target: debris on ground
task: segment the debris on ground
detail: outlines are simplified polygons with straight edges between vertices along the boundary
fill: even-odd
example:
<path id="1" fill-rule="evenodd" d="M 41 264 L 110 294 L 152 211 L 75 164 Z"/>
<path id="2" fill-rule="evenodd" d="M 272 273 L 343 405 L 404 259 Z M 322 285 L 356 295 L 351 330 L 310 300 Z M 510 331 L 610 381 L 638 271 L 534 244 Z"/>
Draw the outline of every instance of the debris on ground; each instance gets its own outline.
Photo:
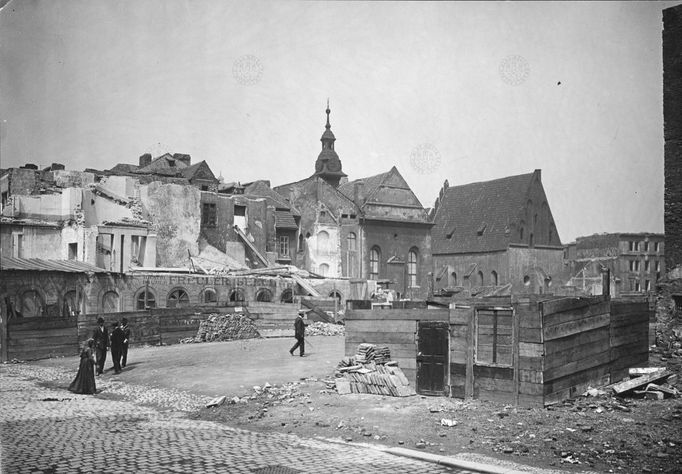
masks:
<path id="1" fill-rule="evenodd" d="M 345 335 L 345 326 L 340 324 L 331 323 L 316 321 L 309 324 L 306 328 L 306 336 L 335 336 L 339 335 L 341 336 Z"/>
<path id="2" fill-rule="evenodd" d="M 193 343 L 245 339 L 260 338 L 261 336 L 256 327 L 254 321 L 244 314 L 235 313 L 233 314 L 211 314 L 207 319 L 201 322 L 195 337 L 186 338 L 179 341 L 182 343 Z"/>
<path id="3" fill-rule="evenodd" d="M 678 391 L 667 383 L 668 378 L 675 374 L 663 368 L 662 368 L 658 370 L 647 374 L 641 374 L 630 379 L 611 385 L 613 392 L 619 396 L 627 396 L 638 395 L 653 399 L 676 398 L 680 395 Z"/>
<path id="4" fill-rule="evenodd" d="M 361 393 L 399 397 L 411 396 L 416 394 L 415 390 L 409 386 L 409 382 L 395 361 L 390 361 L 390 352 L 389 347 L 363 343 L 359 345 L 355 356 L 343 358 L 339 363 L 335 372 L 336 382 L 336 389 L 339 394 Z"/>

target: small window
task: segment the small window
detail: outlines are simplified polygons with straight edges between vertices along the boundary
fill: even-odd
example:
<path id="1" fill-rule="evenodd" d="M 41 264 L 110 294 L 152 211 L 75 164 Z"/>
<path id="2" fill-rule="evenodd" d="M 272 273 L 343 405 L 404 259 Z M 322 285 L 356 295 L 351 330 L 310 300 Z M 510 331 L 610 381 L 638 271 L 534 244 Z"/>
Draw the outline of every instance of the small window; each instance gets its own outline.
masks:
<path id="1" fill-rule="evenodd" d="M 646 260 L 644 262 L 644 270 L 645 272 L 649 272 L 650 270 L 650 261 Z"/>
<path id="2" fill-rule="evenodd" d="M 216 225 L 216 203 L 203 203 L 202 208 L 202 226 L 215 227 Z"/>
<path id="3" fill-rule="evenodd" d="M 245 301 L 244 292 L 240 289 L 234 289 L 230 294 L 229 301 L 235 303 L 241 303 Z"/>
<path id="4" fill-rule="evenodd" d="M 62 315 L 64 317 L 66 317 L 78 315 L 79 311 L 76 291 L 72 290 L 65 293 L 63 300 Z"/>
<path id="5" fill-rule="evenodd" d="M 280 236 L 279 239 L 279 253 L 280 257 L 289 257 L 289 237 L 287 236 Z"/>
<path id="6" fill-rule="evenodd" d="M 209 189 L 208 185 L 201 185 L 201 190 L 204 191 L 208 191 Z"/>
<path id="7" fill-rule="evenodd" d="M 651 291 L 651 281 L 649 280 L 645 280 L 645 291 Z"/>
<path id="8" fill-rule="evenodd" d="M 531 247 L 531 249 L 534 245 L 534 237 L 533 233 L 530 233 L 529 240 L 529 247 Z"/>
<path id="9" fill-rule="evenodd" d="M 480 286 L 484 286 L 484 276 L 482 271 L 479 271 L 477 275 L 478 277 L 478 285 Z"/>
<path id="10" fill-rule="evenodd" d="M 643 244 L 643 250 L 644 252 L 648 252 L 649 250 L 649 242 L 647 241 L 646 240 Z"/>
<path id="11" fill-rule="evenodd" d="M 183 308 L 189 306 L 189 298 L 188 294 L 185 290 L 180 288 L 172 291 L 169 295 L 167 301 L 167 308 Z"/>
<path id="12" fill-rule="evenodd" d="M 655 242 L 654 245 L 654 252 L 657 252 L 658 253 L 660 249 L 660 245 L 659 242 Z"/>
<path id="13" fill-rule="evenodd" d="M 289 288 L 288 288 L 284 290 L 283 290 L 281 295 L 279 300 L 283 303 L 293 303 L 293 290 Z"/>
<path id="14" fill-rule="evenodd" d="M 68 259 L 71 260 L 77 260 L 78 258 L 78 244 L 76 243 L 69 243 L 68 246 Z"/>
<path id="15" fill-rule="evenodd" d="M 350 232 L 347 237 L 347 241 L 348 251 L 354 252 L 356 249 L 356 234 L 352 232 Z"/>
<path id="16" fill-rule="evenodd" d="M 269 289 L 263 288 L 258 290 L 256 294 L 256 301 L 261 302 L 271 302 L 272 300 L 272 293 Z"/>
<path id="17" fill-rule="evenodd" d="M 491 284 L 495 286 L 499 285 L 498 284 L 498 276 L 497 272 L 493 270 L 491 273 Z"/>
<path id="18" fill-rule="evenodd" d="M 524 229 L 525 228 L 521 227 L 519 233 L 521 242 L 522 241 L 524 240 Z"/>
<path id="19" fill-rule="evenodd" d="M 523 279 L 523 282 L 526 287 L 529 287 L 530 285 L 530 278 L 527 274 Z"/>
<path id="20" fill-rule="evenodd" d="M 143 310 L 156 308 L 155 297 L 154 292 L 142 290 L 139 294 L 137 298 L 137 310 Z"/>
<path id="21" fill-rule="evenodd" d="M 457 286 L 458 284 L 457 277 L 457 273 L 454 271 L 450 273 L 451 279 L 451 286 Z"/>
<path id="22" fill-rule="evenodd" d="M 512 362 L 512 322 L 513 312 L 505 310 L 479 310 L 476 314 L 476 363 L 490 365 L 511 366 Z"/>
<path id="23" fill-rule="evenodd" d="M 304 249 L 304 238 L 302 234 L 299 234 L 298 239 L 298 252 L 302 252 Z"/>

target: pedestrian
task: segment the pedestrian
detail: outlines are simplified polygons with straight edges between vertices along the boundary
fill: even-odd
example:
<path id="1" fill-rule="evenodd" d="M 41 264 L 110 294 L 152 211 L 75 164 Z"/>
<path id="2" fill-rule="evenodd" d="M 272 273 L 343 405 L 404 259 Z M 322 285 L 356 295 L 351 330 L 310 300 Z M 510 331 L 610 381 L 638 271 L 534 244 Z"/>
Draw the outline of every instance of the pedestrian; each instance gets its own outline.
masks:
<path id="1" fill-rule="evenodd" d="M 121 360 L 123 347 L 125 336 L 123 330 L 122 330 L 118 321 L 116 321 L 110 337 L 111 344 L 111 348 L 112 360 L 115 372 L 117 374 L 121 373 Z"/>
<path id="2" fill-rule="evenodd" d="M 104 324 L 104 319 L 100 316 L 97 321 L 98 323 L 98 328 L 94 330 L 93 335 L 97 367 L 97 375 L 101 375 L 103 373 L 106 356 L 109 345 L 109 334 Z"/>
<path id="3" fill-rule="evenodd" d="M 80 359 L 79 368 L 76 376 L 68 388 L 69 391 L 79 394 L 96 394 L 96 387 L 94 371 L 95 361 L 94 349 L 95 343 L 93 338 L 87 340 L 80 354 Z"/>
<path id="4" fill-rule="evenodd" d="M 305 351 L 305 344 L 304 340 L 305 334 L 305 327 L 306 325 L 303 318 L 305 314 L 305 310 L 299 310 L 297 317 L 294 323 L 296 343 L 289 351 L 293 357 L 295 349 L 300 347 L 299 354 L 303 358 Z"/>
<path id="5" fill-rule="evenodd" d="M 130 328 L 128 326 L 128 322 L 127 318 L 122 318 L 121 322 L 122 324 L 121 328 L 124 334 L 125 338 L 123 342 L 122 354 L 121 365 L 122 368 L 125 368 L 127 363 L 127 358 L 129 343 L 131 332 Z"/>

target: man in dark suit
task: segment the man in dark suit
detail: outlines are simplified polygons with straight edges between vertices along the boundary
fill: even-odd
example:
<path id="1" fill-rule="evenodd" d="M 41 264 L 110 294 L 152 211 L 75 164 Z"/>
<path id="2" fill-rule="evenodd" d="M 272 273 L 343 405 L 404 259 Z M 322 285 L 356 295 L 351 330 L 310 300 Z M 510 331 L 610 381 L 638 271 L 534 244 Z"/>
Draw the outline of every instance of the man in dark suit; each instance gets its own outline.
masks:
<path id="1" fill-rule="evenodd" d="M 295 349 L 300 347 L 300 356 L 303 357 L 305 352 L 305 345 L 304 341 L 305 333 L 305 323 L 302 317 L 305 315 L 305 311 L 299 309 L 297 317 L 294 324 L 295 330 L 295 337 L 297 341 L 295 345 L 291 348 L 289 352 L 293 357 Z"/>
<path id="2" fill-rule="evenodd" d="M 106 356 L 109 345 L 109 334 L 104 324 L 104 319 L 100 317 L 97 321 L 98 323 L 98 328 L 94 330 L 92 338 L 94 341 L 97 368 L 96 372 L 98 376 L 103 373 Z"/>
<path id="3" fill-rule="evenodd" d="M 130 337 L 132 332 L 128 326 L 128 321 L 126 318 L 122 318 L 121 323 L 122 323 L 121 328 L 124 334 L 125 338 L 123 342 L 122 355 L 121 368 L 125 368 L 127 361 L 127 357 Z"/>
<path id="4" fill-rule="evenodd" d="M 111 351 L 114 368 L 116 374 L 121 373 L 121 359 L 123 347 L 125 336 L 123 331 L 120 326 L 118 321 L 116 321 L 110 337 L 111 345 Z"/>

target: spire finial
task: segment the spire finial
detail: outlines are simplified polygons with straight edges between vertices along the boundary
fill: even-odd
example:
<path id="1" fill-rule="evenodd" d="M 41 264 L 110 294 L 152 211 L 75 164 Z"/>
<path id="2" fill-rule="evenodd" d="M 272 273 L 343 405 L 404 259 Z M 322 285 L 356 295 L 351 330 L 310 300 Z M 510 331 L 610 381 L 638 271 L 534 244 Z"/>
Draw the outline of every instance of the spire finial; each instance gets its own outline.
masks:
<path id="1" fill-rule="evenodd" d="M 327 100 L 327 106 L 326 110 L 327 118 L 327 122 L 325 127 L 326 129 L 330 129 L 330 122 L 329 118 L 330 114 L 329 101 L 329 97 Z"/>

